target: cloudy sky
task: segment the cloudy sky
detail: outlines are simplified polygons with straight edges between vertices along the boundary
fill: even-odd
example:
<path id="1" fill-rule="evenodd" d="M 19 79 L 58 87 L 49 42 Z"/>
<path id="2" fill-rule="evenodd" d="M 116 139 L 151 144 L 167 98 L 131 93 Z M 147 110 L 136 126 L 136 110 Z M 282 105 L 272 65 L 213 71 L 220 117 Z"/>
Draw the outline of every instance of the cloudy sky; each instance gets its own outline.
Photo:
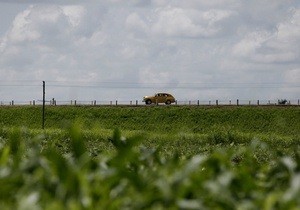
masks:
<path id="1" fill-rule="evenodd" d="M 288 99 L 295 100 L 300 99 L 300 0 L 294 0 L 183 0 L 88 0 L 84 1 L 32 0 L 0 0 L 0 101 L 16 100 L 14 101 L 37 100 L 42 98 L 42 81 L 46 81 L 46 98 L 60 100 L 142 100 L 143 96 L 159 91 L 169 91 L 179 100 L 250 100 Z"/>

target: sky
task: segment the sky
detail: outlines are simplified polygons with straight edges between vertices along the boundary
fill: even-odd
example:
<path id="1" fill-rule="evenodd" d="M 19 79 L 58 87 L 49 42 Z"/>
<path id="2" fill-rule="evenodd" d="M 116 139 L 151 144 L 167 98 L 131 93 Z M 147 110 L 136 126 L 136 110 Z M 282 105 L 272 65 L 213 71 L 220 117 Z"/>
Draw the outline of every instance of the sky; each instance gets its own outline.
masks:
<path id="1" fill-rule="evenodd" d="M 54 98 L 58 101 L 71 100 L 95 100 L 102 101 L 115 100 L 124 101 L 137 100 L 141 101 L 144 95 L 151 95 L 156 92 L 163 91 L 172 93 L 178 101 L 197 100 L 205 101 L 214 100 L 274 100 L 281 99 L 296 100 L 300 98 L 300 0 L 209 0 L 100 0 L 64 0 L 0 0 L 0 101 L 22 101 L 42 99 L 42 80 L 46 85 L 46 100 Z"/>

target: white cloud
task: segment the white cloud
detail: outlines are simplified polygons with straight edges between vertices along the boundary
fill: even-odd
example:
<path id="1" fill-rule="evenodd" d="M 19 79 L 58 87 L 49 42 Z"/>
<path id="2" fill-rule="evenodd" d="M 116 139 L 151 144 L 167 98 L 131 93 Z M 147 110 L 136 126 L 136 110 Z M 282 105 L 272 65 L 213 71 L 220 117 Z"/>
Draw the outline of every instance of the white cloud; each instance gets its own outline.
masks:
<path id="1" fill-rule="evenodd" d="M 278 32 L 277 36 L 278 42 L 282 42 L 289 43 L 293 45 L 295 42 L 299 42 L 300 38 L 300 9 L 296 10 L 292 10 L 291 13 L 291 17 L 287 19 L 287 20 L 280 23 L 279 24 L 277 28 L 278 28 Z"/>
<path id="2" fill-rule="evenodd" d="M 101 31 L 95 31 L 92 35 L 88 37 L 86 36 L 82 36 L 78 38 L 78 39 L 74 41 L 75 46 L 79 48 L 89 50 L 87 49 L 92 49 L 96 48 L 105 43 L 107 36 Z"/>
<path id="3" fill-rule="evenodd" d="M 159 35 L 174 36 L 181 37 L 179 36 L 192 37 L 209 37 L 213 36 L 219 32 L 221 27 L 216 24 L 220 21 L 232 15 L 231 11 L 213 10 L 205 11 L 201 11 L 193 9 L 184 9 L 180 8 L 166 7 L 168 8 L 158 9 L 153 16 L 157 17 L 153 25 L 152 29 L 154 33 Z"/>
<path id="4" fill-rule="evenodd" d="M 208 0 L 210 1 L 204 0 L 183 0 L 185 1 L 179 0 L 151 0 L 152 4 L 157 7 L 163 7 L 171 5 L 176 6 L 174 7 L 186 8 L 201 9 L 201 10 L 205 9 L 218 8 L 232 8 L 237 7 L 240 3 L 240 1 L 232 0 Z"/>
<path id="5" fill-rule="evenodd" d="M 23 12 L 17 15 L 15 19 L 12 24 L 12 27 L 6 35 L 5 40 L 17 43 L 25 42 L 40 41 L 48 39 L 55 39 L 61 36 L 65 35 L 69 35 L 70 32 L 74 31 L 76 26 L 79 26 L 80 22 L 86 12 L 82 6 L 44 6 L 31 6 Z"/>
<path id="6" fill-rule="evenodd" d="M 273 34 L 270 33 L 266 31 L 256 31 L 251 33 L 245 37 L 233 47 L 233 53 L 237 56 L 247 57 L 251 56 L 256 53 L 257 50 L 263 46 L 265 42 L 266 42 L 272 38 Z"/>
<path id="7" fill-rule="evenodd" d="M 232 14 L 233 16 L 233 12 L 228 10 L 209 10 L 204 12 L 203 11 L 203 15 L 204 19 L 208 21 L 208 25 L 212 25 L 222 20 L 231 16 Z"/>
<path id="8" fill-rule="evenodd" d="M 86 15 L 86 11 L 84 7 L 79 5 L 72 5 L 70 6 L 62 6 L 63 13 L 67 16 L 70 22 L 74 27 L 79 26 L 81 22 L 83 17 Z"/>
<path id="9" fill-rule="evenodd" d="M 261 30 L 255 31 L 246 36 L 233 47 L 233 55 L 243 57 L 250 61 L 268 63 L 276 63 L 295 62 L 299 59 L 300 55 L 299 49 L 300 37 L 300 10 L 296 10 L 292 12 L 291 17 L 279 23 L 276 29 L 271 31 Z"/>
<path id="10" fill-rule="evenodd" d="M 40 37 L 40 33 L 33 28 L 31 27 L 32 21 L 28 17 L 31 13 L 31 11 L 32 7 L 17 15 L 12 25 L 12 28 L 8 36 L 12 42 L 17 42 L 30 41 L 38 39 Z"/>
<path id="11" fill-rule="evenodd" d="M 147 33 L 149 29 L 148 28 L 147 24 L 143 21 L 137 13 L 131 13 L 126 19 L 125 23 L 127 28 L 128 28 L 133 31 L 145 33 Z"/>

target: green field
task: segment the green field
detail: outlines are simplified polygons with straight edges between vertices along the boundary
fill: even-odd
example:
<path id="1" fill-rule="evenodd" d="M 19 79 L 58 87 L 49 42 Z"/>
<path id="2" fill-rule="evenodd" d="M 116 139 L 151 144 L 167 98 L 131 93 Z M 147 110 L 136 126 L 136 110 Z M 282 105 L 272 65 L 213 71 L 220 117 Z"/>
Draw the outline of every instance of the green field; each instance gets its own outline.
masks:
<path id="1" fill-rule="evenodd" d="M 300 209 L 300 159 L 299 155 L 300 131 L 300 107 L 231 106 L 233 107 L 173 106 L 112 107 L 98 106 L 47 106 L 45 112 L 45 129 L 41 129 L 42 125 L 42 106 L 18 106 L 14 107 L 0 107 L 0 209 L 211 209 Z"/>

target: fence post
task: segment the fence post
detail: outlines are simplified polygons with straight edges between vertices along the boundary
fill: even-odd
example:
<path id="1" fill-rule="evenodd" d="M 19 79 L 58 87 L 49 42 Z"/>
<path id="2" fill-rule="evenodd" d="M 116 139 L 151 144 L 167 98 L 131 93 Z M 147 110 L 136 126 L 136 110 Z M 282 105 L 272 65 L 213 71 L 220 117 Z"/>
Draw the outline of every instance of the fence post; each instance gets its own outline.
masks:
<path id="1" fill-rule="evenodd" d="M 300 100 L 298 98 L 298 105 L 300 105 Z"/>
<path id="2" fill-rule="evenodd" d="M 116 99 L 116 107 L 118 105 L 118 101 Z"/>
<path id="3" fill-rule="evenodd" d="M 136 100 L 136 106 L 138 106 L 138 100 Z"/>
<path id="4" fill-rule="evenodd" d="M 229 100 L 229 105 L 231 105 L 231 100 Z"/>
<path id="5" fill-rule="evenodd" d="M 12 104 L 13 107 L 14 103 L 14 101 L 13 99 L 11 104 Z"/>
<path id="6" fill-rule="evenodd" d="M 218 107 L 218 100 L 216 100 L 216 104 Z"/>
<path id="7" fill-rule="evenodd" d="M 35 107 L 35 100 L 33 100 L 33 104 Z"/>
<path id="8" fill-rule="evenodd" d="M 239 106 L 239 99 L 237 99 L 237 106 Z"/>
<path id="9" fill-rule="evenodd" d="M 74 104 L 76 107 L 76 100 L 74 100 Z"/>
<path id="10" fill-rule="evenodd" d="M 257 101 L 257 105 L 259 105 L 260 104 L 258 99 Z"/>
<path id="11" fill-rule="evenodd" d="M 44 129 L 45 125 L 45 93 L 46 95 L 45 88 L 45 81 L 43 81 L 43 101 L 42 116 L 42 129 Z"/>
<path id="12" fill-rule="evenodd" d="M 200 104 L 199 99 L 197 102 L 198 107 Z"/>

